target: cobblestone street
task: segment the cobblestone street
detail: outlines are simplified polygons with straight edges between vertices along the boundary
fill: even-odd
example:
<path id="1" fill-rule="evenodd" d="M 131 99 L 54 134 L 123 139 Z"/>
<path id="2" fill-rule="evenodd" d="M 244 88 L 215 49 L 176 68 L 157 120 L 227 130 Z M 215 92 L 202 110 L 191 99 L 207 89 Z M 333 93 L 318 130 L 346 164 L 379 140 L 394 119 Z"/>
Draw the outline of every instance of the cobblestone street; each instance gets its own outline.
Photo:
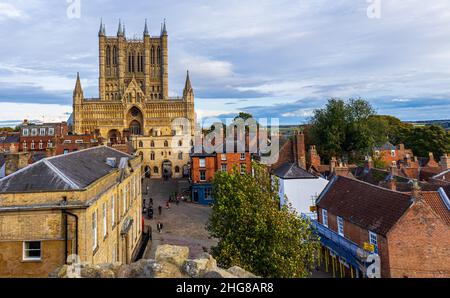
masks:
<path id="1" fill-rule="evenodd" d="M 155 253 L 156 246 L 162 244 L 168 244 L 188 246 L 190 250 L 190 257 L 195 257 L 204 251 L 204 248 L 208 249 L 217 242 L 213 239 L 209 239 L 205 226 L 211 211 L 210 207 L 181 201 L 178 206 L 172 201 L 170 210 L 165 208 L 170 194 L 178 190 L 179 183 L 187 184 L 187 180 L 172 180 L 164 181 L 160 179 L 145 179 L 143 186 L 143 196 L 147 201 L 151 197 L 153 200 L 153 205 L 154 215 L 152 221 L 144 213 L 145 225 L 151 225 L 153 233 L 152 238 L 144 258 L 153 258 Z M 156 226 L 159 220 L 163 225 L 162 233 L 158 233 Z M 158 213 L 158 206 L 162 206 L 162 212 L 161 217 Z M 149 195 L 146 194 L 146 186 L 149 185 Z"/>

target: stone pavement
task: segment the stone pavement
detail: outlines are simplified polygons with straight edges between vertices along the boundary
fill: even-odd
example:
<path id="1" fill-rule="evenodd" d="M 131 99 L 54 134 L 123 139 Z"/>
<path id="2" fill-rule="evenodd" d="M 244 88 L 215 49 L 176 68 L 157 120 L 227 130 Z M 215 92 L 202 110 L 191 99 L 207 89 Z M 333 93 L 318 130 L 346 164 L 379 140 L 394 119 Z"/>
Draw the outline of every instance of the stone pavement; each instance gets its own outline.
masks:
<path id="1" fill-rule="evenodd" d="M 152 225 L 152 241 L 148 243 L 152 247 L 146 251 L 145 259 L 154 258 L 156 247 L 161 244 L 169 244 L 189 247 L 190 254 L 190 258 L 194 258 L 204 251 L 217 243 L 216 239 L 210 239 L 205 227 L 211 210 L 210 207 L 181 201 L 178 206 L 172 201 L 170 209 L 166 209 L 166 203 L 171 193 L 178 190 L 179 180 L 172 179 L 167 181 L 160 179 L 146 179 L 143 184 L 143 198 L 148 199 L 153 197 L 153 204 L 154 216 L 152 220 L 148 219 L 146 215 L 144 215 L 146 225 Z M 156 225 L 159 220 L 163 225 L 162 233 L 158 233 Z M 158 215 L 158 205 L 163 207 L 161 216 Z M 149 194 L 146 196 L 146 186 L 149 185 Z M 186 180 L 179 183 L 186 184 Z"/>

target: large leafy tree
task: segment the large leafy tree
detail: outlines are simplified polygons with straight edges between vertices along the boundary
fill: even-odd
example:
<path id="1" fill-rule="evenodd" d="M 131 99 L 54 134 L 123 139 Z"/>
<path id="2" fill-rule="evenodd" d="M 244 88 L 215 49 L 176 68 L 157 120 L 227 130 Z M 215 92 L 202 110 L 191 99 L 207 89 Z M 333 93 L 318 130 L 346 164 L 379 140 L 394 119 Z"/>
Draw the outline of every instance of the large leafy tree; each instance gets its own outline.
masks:
<path id="1" fill-rule="evenodd" d="M 341 99 L 330 99 L 324 109 L 315 109 L 311 122 L 311 136 L 314 143 L 318 146 L 320 154 L 327 159 L 333 156 L 342 156 L 352 152 L 353 156 L 355 153 L 368 154 L 371 150 L 373 145 L 380 143 L 387 140 L 383 127 L 386 125 L 386 122 L 373 117 L 375 114 L 374 110 L 368 102 L 362 99 L 351 99 L 346 102 Z M 380 129 L 374 129 L 376 127 Z"/>
<path id="2" fill-rule="evenodd" d="M 450 134 L 443 129 L 442 127 L 434 125 L 430 125 L 432 126 L 415 127 L 405 132 L 402 141 L 406 147 L 412 149 L 413 153 L 418 156 L 424 157 L 428 156 L 428 153 L 431 152 L 437 157 L 441 156 L 445 153 L 450 153 Z"/>
<path id="3" fill-rule="evenodd" d="M 259 165 L 254 164 L 254 175 L 240 174 L 236 169 L 230 173 L 222 172 L 216 173 L 213 183 L 215 201 L 209 221 L 208 228 L 211 236 L 219 239 L 218 245 L 211 250 L 221 266 L 227 267 L 236 265 L 263 277 L 307 277 L 315 263 L 315 258 L 319 244 L 307 221 L 299 217 L 289 204 L 279 207 L 278 186 L 271 179 L 266 170 Z"/>

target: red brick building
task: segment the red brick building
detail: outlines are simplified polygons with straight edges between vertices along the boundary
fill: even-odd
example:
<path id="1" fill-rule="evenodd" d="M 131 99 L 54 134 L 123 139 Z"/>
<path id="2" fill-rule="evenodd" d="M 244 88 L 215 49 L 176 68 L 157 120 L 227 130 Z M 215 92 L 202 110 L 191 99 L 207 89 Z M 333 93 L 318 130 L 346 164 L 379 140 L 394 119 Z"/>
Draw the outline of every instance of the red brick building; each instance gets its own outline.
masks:
<path id="1" fill-rule="evenodd" d="M 322 247 L 321 254 L 321 264 L 335 276 L 348 277 L 361 277 L 366 276 L 368 267 L 367 256 L 374 253 L 380 257 L 380 272 L 382 277 L 450 277 L 450 201 L 446 192 L 442 188 L 437 191 L 420 191 L 416 187 L 412 193 L 405 193 L 394 191 L 376 186 L 352 178 L 336 176 L 317 199 L 318 223 L 314 223 L 321 238 Z"/>
<path id="2" fill-rule="evenodd" d="M 405 149 L 404 143 L 397 146 L 395 146 L 389 142 L 386 142 L 383 146 L 379 147 L 373 147 L 374 156 L 378 158 L 383 161 L 386 165 L 388 167 L 394 164 L 396 165 L 407 157 L 413 157 L 413 152 L 409 149 Z"/>
<path id="3" fill-rule="evenodd" d="M 46 152 L 47 149 L 54 149 L 59 139 L 64 136 L 68 134 L 68 126 L 66 122 L 56 123 L 32 124 L 25 120 L 21 126 L 20 135 L 20 151 L 31 152 Z"/>
<path id="4" fill-rule="evenodd" d="M 0 135 L 0 153 L 15 153 L 19 151 L 19 147 L 20 135 L 18 132 L 1 132 Z"/>
<path id="5" fill-rule="evenodd" d="M 59 155 L 77 151 L 97 146 L 100 144 L 96 136 L 92 134 L 84 134 L 82 135 L 66 135 L 58 139 L 55 148 L 55 155 Z"/>
<path id="6" fill-rule="evenodd" d="M 243 174 L 245 173 L 250 174 L 252 170 L 251 165 L 251 155 L 248 151 L 244 153 L 191 153 L 191 178 L 193 186 L 192 187 L 192 197 L 194 202 L 198 202 L 204 204 L 208 204 L 213 200 L 212 193 L 212 184 L 211 184 L 216 172 L 221 171 L 231 172 L 235 168 Z"/>

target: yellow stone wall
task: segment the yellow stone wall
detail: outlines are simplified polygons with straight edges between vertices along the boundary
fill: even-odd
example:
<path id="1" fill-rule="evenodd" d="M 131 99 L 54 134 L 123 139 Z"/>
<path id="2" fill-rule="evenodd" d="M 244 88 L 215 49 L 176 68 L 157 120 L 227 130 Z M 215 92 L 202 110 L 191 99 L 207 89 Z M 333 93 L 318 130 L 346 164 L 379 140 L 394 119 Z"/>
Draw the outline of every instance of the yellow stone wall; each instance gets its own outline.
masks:
<path id="1" fill-rule="evenodd" d="M 116 170 L 94 183 L 85 190 L 77 191 L 26 193 L 15 194 L 1 193 L 0 198 L 0 277 L 41 276 L 46 276 L 53 270 L 64 263 L 65 229 L 63 207 L 58 206 L 63 197 L 67 197 L 68 204 L 64 209 L 78 216 L 78 254 L 82 262 L 88 262 L 94 264 L 117 261 L 123 263 L 129 263 L 139 243 L 142 231 L 141 157 L 137 157 L 129 161 L 130 166 L 126 177 L 120 182 L 120 171 Z M 42 251 L 42 259 L 38 261 L 23 261 L 23 241 L 41 241 Z M 93 249 L 92 215 L 95 211 L 97 215 L 97 247 Z M 123 237 L 120 233 L 126 218 L 133 218 L 133 224 L 127 235 Z M 74 220 L 68 216 L 70 225 L 69 248 L 74 243 Z M 106 235 L 104 238 L 103 217 L 103 204 L 106 204 Z M 112 198 L 114 194 L 115 200 L 115 225 L 112 225 Z M 124 208 L 123 193 L 128 189 Z M 13 207 L 18 209 L 11 211 L 5 211 L 7 207 Z M 49 205 L 53 203 L 53 208 L 43 208 L 42 205 Z M 69 254 L 76 253 L 69 249 Z M 115 253 L 116 259 L 112 260 Z"/>

